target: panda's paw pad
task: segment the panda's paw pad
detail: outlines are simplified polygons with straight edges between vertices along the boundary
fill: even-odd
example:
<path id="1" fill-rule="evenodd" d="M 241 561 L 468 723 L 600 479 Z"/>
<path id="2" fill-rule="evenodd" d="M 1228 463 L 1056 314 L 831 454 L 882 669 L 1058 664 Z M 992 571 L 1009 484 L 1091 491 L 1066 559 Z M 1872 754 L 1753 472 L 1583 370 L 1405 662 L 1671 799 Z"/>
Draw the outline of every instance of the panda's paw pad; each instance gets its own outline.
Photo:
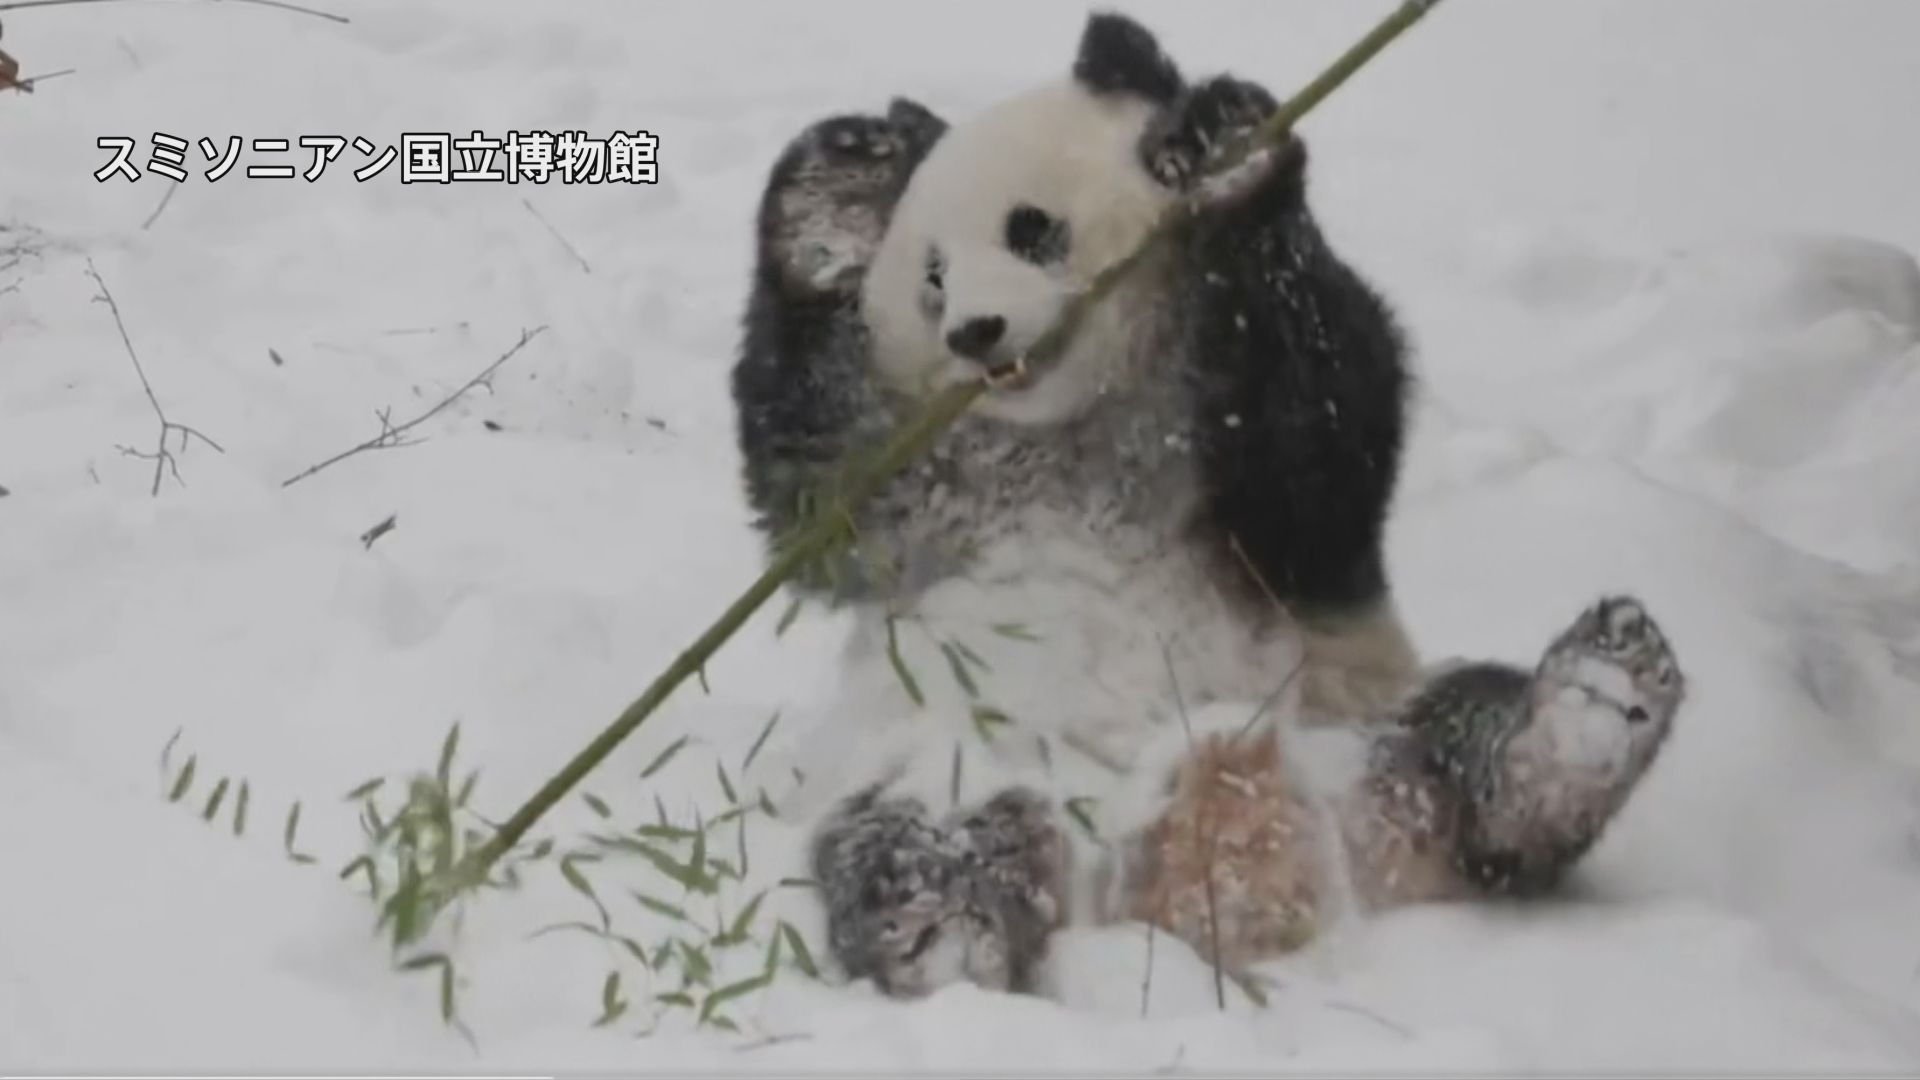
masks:
<path id="1" fill-rule="evenodd" d="M 1249 132 L 1278 110 L 1278 101 L 1259 84 L 1222 75 L 1204 83 L 1192 92 L 1187 108 L 1190 124 L 1207 135 L 1209 145 L 1215 147 Z"/>
<path id="2" fill-rule="evenodd" d="M 826 164 L 850 166 L 868 165 L 891 158 L 900 152 L 901 145 L 889 122 L 879 117 L 836 117 L 821 123 L 812 132 L 812 139 Z"/>
<path id="3" fill-rule="evenodd" d="M 1162 184 L 1183 190 L 1191 186 L 1237 142 L 1278 108 L 1276 100 L 1262 86 L 1222 75 L 1193 87 L 1179 102 L 1150 124 L 1142 139 L 1142 158 L 1149 172 Z"/>
<path id="4" fill-rule="evenodd" d="M 1636 698 L 1671 708 L 1683 693 L 1684 678 L 1671 644 L 1642 601 L 1629 595 L 1615 595 L 1602 598 L 1585 609 L 1547 654 L 1547 667 L 1568 673 L 1566 678 L 1595 678 L 1599 671 L 1614 671 L 1624 676 L 1635 689 Z"/>

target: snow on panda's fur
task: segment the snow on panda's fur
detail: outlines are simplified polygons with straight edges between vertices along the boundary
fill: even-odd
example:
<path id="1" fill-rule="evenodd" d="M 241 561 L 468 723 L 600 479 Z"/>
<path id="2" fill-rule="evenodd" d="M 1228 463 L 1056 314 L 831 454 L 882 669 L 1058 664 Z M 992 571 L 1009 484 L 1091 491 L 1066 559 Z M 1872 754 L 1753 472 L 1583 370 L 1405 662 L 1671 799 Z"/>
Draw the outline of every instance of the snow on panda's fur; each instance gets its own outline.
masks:
<path id="1" fill-rule="evenodd" d="M 1386 303 L 1331 250 L 1305 203 L 1306 150 L 1296 140 L 1261 178 L 1210 213 L 1088 316 L 1061 357 L 990 393 L 918 462 L 854 512 L 858 542 L 799 580 L 801 590 L 852 609 L 855 623 L 841 692 L 801 737 L 797 787 L 781 805 L 804 814 L 851 792 L 887 789 L 862 805 L 973 807 L 1023 784 L 1060 805 L 1084 796 L 1109 809 L 1145 752 L 1180 725 L 1179 712 L 1216 703 L 1252 710 L 1286 686 L 1289 710 L 1313 722 L 1376 715 L 1411 690 L 1418 673 L 1386 580 L 1382 543 L 1399 467 L 1408 381 L 1402 341 Z M 1119 15 L 1090 17 L 1070 74 L 953 127 L 918 103 L 897 99 L 886 116 L 838 116 L 809 127 L 777 161 L 761 207 L 759 260 L 733 383 L 749 499 L 770 538 L 790 530 L 844 455 L 871 448 L 941 385 L 1009 368 L 1099 270 L 1133 249 L 1166 205 L 1188 193 L 1220 147 L 1275 108 L 1264 89 L 1227 77 L 1189 84 L 1146 29 Z M 1047 888 L 1048 901 L 997 918 L 1065 920 L 1068 892 Z M 901 849 L 864 837 L 861 850 L 917 879 Z M 820 858 L 844 851 L 830 827 L 821 833 Z M 1019 983 L 1020 973 L 997 960 L 997 982 Z"/>

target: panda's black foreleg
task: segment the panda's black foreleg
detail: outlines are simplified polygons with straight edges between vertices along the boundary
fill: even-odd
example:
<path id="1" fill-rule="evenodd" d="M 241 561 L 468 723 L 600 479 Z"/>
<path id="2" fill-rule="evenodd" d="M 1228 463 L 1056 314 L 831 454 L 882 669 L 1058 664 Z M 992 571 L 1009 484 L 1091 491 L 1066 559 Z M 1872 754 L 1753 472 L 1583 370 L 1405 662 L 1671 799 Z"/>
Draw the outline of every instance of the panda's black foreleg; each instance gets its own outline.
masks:
<path id="1" fill-rule="evenodd" d="M 920 105 L 897 99 L 886 115 L 842 115 L 815 122 L 791 141 L 772 169 L 760 203 L 753 282 L 731 384 L 748 498 L 761 529 L 774 543 L 789 535 L 811 512 L 810 500 L 829 488 L 849 454 L 880 441 L 895 422 L 869 374 L 869 337 L 860 308 L 862 288 L 895 206 L 920 159 L 945 130 L 944 123 Z M 843 555 L 799 575 L 793 584 L 804 591 L 848 598 L 871 591 L 861 560 Z"/>

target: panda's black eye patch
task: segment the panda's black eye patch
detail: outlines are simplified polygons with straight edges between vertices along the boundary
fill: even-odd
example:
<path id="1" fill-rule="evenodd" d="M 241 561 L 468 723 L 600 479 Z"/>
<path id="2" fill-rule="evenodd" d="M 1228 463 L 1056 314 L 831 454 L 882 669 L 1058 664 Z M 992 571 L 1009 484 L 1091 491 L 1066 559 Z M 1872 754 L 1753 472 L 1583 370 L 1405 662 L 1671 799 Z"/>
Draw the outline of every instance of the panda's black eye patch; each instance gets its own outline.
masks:
<path id="1" fill-rule="evenodd" d="M 1018 257 L 1036 264 L 1050 264 L 1065 258 L 1070 246 L 1069 227 L 1065 221 L 1029 204 L 1022 204 L 1013 208 L 1007 215 L 1005 226 L 1005 238 L 1008 249 Z"/>

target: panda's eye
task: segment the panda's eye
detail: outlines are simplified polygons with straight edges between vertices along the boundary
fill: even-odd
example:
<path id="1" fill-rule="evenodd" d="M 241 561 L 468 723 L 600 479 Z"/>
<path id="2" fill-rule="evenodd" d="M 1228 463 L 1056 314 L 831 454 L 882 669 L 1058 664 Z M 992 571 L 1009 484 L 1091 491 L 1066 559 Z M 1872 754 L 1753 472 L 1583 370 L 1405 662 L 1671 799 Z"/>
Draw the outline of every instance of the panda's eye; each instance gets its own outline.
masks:
<path id="1" fill-rule="evenodd" d="M 1008 249 L 1017 256 L 1029 262 L 1042 265 L 1058 262 L 1066 256 L 1070 243 L 1069 227 L 1065 221 L 1029 204 L 1020 204 L 1008 213 L 1005 225 L 1005 238 Z"/>
<path id="2" fill-rule="evenodd" d="M 930 249 L 927 255 L 925 273 L 925 282 L 931 289 L 938 290 L 943 289 L 944 281 L 944 259 L 938 249 Z"/>

